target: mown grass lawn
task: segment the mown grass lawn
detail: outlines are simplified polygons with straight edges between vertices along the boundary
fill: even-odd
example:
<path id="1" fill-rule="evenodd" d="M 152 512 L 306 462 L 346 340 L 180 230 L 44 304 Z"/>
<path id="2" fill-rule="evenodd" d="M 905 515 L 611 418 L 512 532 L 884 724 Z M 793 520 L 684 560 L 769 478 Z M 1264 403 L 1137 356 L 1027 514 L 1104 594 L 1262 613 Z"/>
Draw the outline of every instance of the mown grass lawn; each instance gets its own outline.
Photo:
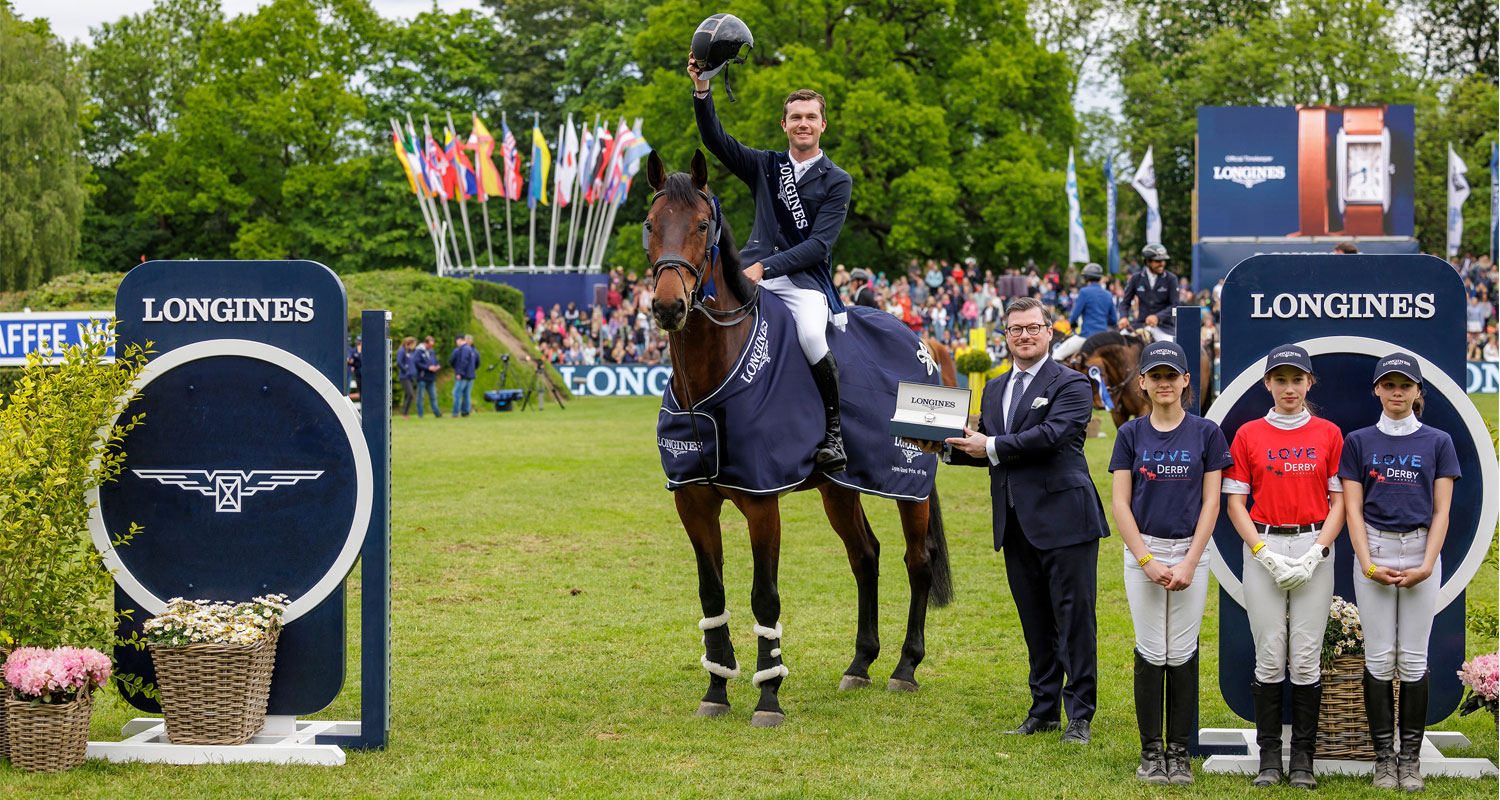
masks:
<path id="1" fill-rule="evenodd" d="M 1251 792 L 1246 778 L 1202 775 L 1192 791 L 1142 787 L 1132 777 L 1138 748 L 1131 695 L 1132 630 L 1122 586 L 1116 538 L 1105 544 L 1099 561 L 1100 708 L 1088 748 L 1065 747 L 1053 735 L 1018 739 L 1000 734 L 1023 718 L 1027 706 L 1025 651 L 999 554 L 992 552 L 984 471 L 944 467 L 939 477 L 959 599 L 930 616 L 920 694 L 892 694 L 878 687 L 840 694 L 835 687 L 852 653 L 855 591 L 841 544 L 824 523 L 815 493 L 785 499 L 781 581 L 786 656 L 791 672 L 781 693 L 788 723 L 776 731 L 749 727 L 755 695 L 745 678 L 731 683 L 732 715 L 711 721 L 692 718 L 707 680 L 701 667 L 694 560 L 663 483 L 653 438 L 657 399 L 586 398 L 538 412 L 396 420 L 394 432 L 394 676 L 391 745 L 385 752 L 351 752 L 344 767 L 114 765 L 96 761 L 63 775 L 31 776 L 0 766 L 0 796 L 21 798 L 548 797 L 860 798 L 915 797 L 1245 797 Z M 883 542 L 882 655 L 871 675 L 883 677 L 893 667 L 903 632 L 907 591 L 894 504 L 874 501 L 869 518 Z M 753 656 L 749 606 L 750 563 L 743 521 L 726 517 L 726 564 L 733 632 L 742 659 Z M 1217 591 L 1211 591 L 1203 639 L 1202 725 L 1243 727 L 1217 694 Z M 1496 730 L 1483 713 L 1444 721 L 1438 728 L 1463 731 L 1474 745 L 1451 755 L 1496 757 Z M 107 698 L 94 713 L 93 739 L 114 739 L 133 713 L 121 701 Z M 350 678 L 346 692 L 321 718 L 358 718 L 358 633 L 351 630 Z M 1432 779 L 1427 796 L 1495 798 L 1497 782 Z M 1320 797 L 1390 797 L 1359 778 L 1320 777 Z M 1095 479 L 1107 494 L 1108 437 L 1087 444 Z M 1497 577 L 1490 571 L 1470 590 L 1495 598 Z M 1474 397 L 1493 424 L 1496 397 Z M 358 579 L 351 580 L 351 617 L 358 623 Z M 1496 642 L 1469 642 L 1469 653 L 1493 651 Z M 1290 797 L 1283 787 L 1256 797 Z"/>

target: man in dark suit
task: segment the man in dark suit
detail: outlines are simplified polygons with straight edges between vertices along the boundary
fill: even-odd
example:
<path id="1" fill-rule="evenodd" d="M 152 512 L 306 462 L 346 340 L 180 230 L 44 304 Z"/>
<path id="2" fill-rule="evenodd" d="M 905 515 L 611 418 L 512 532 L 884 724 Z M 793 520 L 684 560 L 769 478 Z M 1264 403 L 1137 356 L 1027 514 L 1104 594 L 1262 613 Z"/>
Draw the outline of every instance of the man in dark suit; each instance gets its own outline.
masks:
<path id="1" fill-rule="evenodd" d="M 965 429 L 965 437 L 948 439 L 949 462 L 990 468 L 994 546 L 1004 553 L 1007 578 L 1020 618 L 1029 656 L 1029 680 L 1032 702 L 1027 718 L 1011 733 L 1025 735 L 1059 728 L 1059 714 L 1065 701 L 1068 724 L 1062 741 L 1083 744 L 1090 739 L 1090 723 L 1096 708 L 1096 574 L 1099 539 L 1109 536 L 1105 515 L 1082 450 L 1092 410 L 1092 394 L 1086 377 L 1048 358 L 1053 320 L 1043 304 L 1032 298 L 1020 298 L 1006 306 L 1005 327 L 1013 368 L 984 387 L 978 430 Z"/>
<path id="2" fill-rule="evenodd" d="M 834 165 L 818 145 L 827 124 L 825 98 L 810 90 L 797 90 L 784 101 L 781 123 L 788 139 L 788 151 L 757 150 L 743 145 L 723 130 L 715 111 L 709 82 L 701 79 L 699 67 L 690 54 L 688 72 L 695 82 L 694 105 L 698 128 L 705 147 L 754 192 L 756 213 L 753 229 L 741 253 L 746 275 L 782 300 L 795 318 L 799 344 L 811 368 L 825 410 L 826 432 L 814 460 L 825 473 L 843 470 L 846 463 L 839 414 L 838 369 L 827 344 L 826 329 L 830 320 L 842 330 L 846 312 L 831 278 L 832 249 L 847 216 L 852 180 L 848 173 Z"/>

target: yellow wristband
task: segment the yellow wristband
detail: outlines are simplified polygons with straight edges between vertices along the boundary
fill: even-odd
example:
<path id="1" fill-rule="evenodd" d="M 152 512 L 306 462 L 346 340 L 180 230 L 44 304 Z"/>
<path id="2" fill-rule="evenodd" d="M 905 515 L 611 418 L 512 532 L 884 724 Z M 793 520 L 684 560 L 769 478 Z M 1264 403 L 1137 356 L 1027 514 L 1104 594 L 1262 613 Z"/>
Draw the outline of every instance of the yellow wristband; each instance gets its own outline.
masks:
<path id="1" fill-rule="evenodd" d="M 1155 557 L 1149 553 L 1138 560 L 1138 566 L 1144 567 L 1145 564 L 1151 561 Z"/>
<path id="2" fill-rule="evenodd" d="M 1373 562 L 1368 569 L 1364 573 L 1366 578 L 1372 579 L 1378 568 Z"/>
<path id="3" fill-rule="evenodd" d="M 1266 546 L 1266 542 L 1263 541 L 1252 547 L 1252 555 L 1258 554 L 1259 550 Z"/>

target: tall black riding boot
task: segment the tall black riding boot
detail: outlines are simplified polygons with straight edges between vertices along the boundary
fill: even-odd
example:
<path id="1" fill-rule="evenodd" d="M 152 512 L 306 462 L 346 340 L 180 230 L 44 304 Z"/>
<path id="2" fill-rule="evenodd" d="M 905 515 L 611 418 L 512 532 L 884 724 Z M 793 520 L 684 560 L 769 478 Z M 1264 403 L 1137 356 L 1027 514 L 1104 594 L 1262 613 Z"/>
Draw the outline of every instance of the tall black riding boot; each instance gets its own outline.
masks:
<path id="1" fill-rule="evenodd" d="M 1191 785 L 1194 781 L 1188 747 L 1192 739 L 1198 700 L 1199 676 L 1199 656 L 1196 650 L 1188 661 L 1180 665 L 1166 667 L 1166 762 L 1169 781 L 1172 785 Z"/>
<path id="2" fill-rule="evenodd" d="M 810 367 L 819 392 L 825 413 L 826 425 L 825 437 L 819 445 L 815 455 L 816 466 L 825 473 L 836 473 L 844 470 L 847 462 L 841 431 L 840 403 L 837 365 L 831 352 Z"/>
<path id="3" fill-rule="evenodd" d="M 1313 769 L 1322 692 L 1321 682 L 1305 686 L 1292 684 L 1292 719 L 1288 783 L 1296 788 L 1315 789 L 1317 785 Z"/>
<path id="4" fill-rule="evenodd" d="M 1282 682 L 1270 683 L 1253 682 L 1251 687 L 1254 700 L 1259 758 L 1259 773 L 1252 783 L 1258 787 L 1269 787 L 1280 783 L 1282 776 Z"/>
<path id="5" fill-rule="evenodd" d="M 1367 669 L 1362 676 L 1363 695 L 1372 744 L 1376 760 L 1373 772 L 1373 787 L 1383 789 L 1393 789 L 1398 787 L 1397 764 L 1394 742 L 1395 732 L 1393 682 L 1375 679 Z"/>
<path id="6" fill-rule="evenodd" d="M 1134 689 L 1136 717 L 1141 739 L 1141 760 L 1135 776 L 1140 780 L 1152 784 L 1168 784 L 1168 775 L 1164 762 L 1162 733 L 1163 725 L 1163 682 L 1165 667 L 1152 664 L 1141 655 L 1139 651 L 1134 652 Z"/>
<path id="7" fill-rule="evenodd" d="M 1420 753 L 1425 734 L 1425 719 L 1428 710 L 1429 694 L 1429 674 L 1424 674 L 1422 678 L 1414 682 L 1401 681 L 1400 693 L 1399 726 L 1400 750 L 1397 767 L 1400 788 L 1408 792 L 1422 791 L 1425 787 L 1420 771 Z"/>

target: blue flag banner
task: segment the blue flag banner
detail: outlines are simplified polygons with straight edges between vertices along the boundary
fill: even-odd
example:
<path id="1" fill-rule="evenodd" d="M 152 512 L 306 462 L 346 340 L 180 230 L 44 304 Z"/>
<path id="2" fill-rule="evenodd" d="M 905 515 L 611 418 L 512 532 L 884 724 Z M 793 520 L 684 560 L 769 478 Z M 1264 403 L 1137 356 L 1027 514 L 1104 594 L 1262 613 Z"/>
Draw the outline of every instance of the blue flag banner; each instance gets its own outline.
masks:
<path id="1" fill-rule="evenodd" d="M 1492 147 L 1491 157 L 1489 165 L 1491 180 L 1491 218 L 1489 251 L 1492 261 L 1496 256 L 1496 243 L 1500 236 L 1500 143 L 1494 143 Z"/>
<path id="2" fill-rule="evenodd" d="M 1116 221 L 1117 199 L 1117 188 L 1112 163 L 1112 154 L 1107 156 L 1104 173 L 1106 183 L 1107 205 L 1106 215 L 1108 258 L 1106 267 L 1110 274 L 1116 274 L 1120 268 L 1120 254 L 1118 242 Z"/>

